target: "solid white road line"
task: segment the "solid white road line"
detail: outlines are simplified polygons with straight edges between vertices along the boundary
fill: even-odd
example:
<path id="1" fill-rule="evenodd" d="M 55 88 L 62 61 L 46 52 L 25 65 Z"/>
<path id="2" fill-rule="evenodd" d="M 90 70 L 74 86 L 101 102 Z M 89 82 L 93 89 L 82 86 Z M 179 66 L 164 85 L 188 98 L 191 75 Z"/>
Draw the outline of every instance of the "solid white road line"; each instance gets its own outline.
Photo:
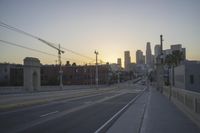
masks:
<path id="1" fill-rule="evenodd" d="M 123 111 L 131 104 L 138 98 L 136 97 L 138 97 L 142 94 L 139 94 L 135 97 L 127 104 L 120 110 L 115 114 L 107 121 L 99 128 L 93 133 L 98 133 L 104 128 L 114 119 Z"/>
<path id="2" fill-rule="evenodd" d="M 40 117 L 44 117 L 49 115 L 54 114 L 60 111 L 54 111 L 40 116 Z"/>

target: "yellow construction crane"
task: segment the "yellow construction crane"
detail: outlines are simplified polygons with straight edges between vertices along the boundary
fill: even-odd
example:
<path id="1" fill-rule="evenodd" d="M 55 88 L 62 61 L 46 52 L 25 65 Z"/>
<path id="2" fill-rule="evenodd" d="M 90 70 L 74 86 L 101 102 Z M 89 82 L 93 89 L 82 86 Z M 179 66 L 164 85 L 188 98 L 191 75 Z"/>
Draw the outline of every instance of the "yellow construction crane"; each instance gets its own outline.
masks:
<path id="1" fill-rule="evenodd" d="M 59 76 L 60 84 L 60 88 L 63 89 L 62 74 L 63 76 L 62 65 L 61 58 L 61 54 L 64 54 L 64 51 L 60 49 L 60 43 L 58 47 L 58 48 L 51 43 L 44 40 L 40 38 L 37 38 L 38 40 L 42 42 L 55 49 L 58 51 L 58 56 L 59 70 Z"/>
<path id="2" fill-rule="evenodd" d="M 63 88 L 62 77 L 63 73 L 61 65 L 62 64 L 61 59 L 61 54 L 65 53 L 63 52 L 65 51 L 61 50 L 60 43 L 58 47 L 54 46 L 56 45 L 45 40 L 33 35 L 22 30 L 9 25 L 5 23 L 0 21 L 0 26 L 6 28 L 10 30 L 12 30 L 21 34 L 23 34 L 30 37 L 34 38 L 42 42 L 55 49 L 58 51 L 58 55 L 59 67 L 59 73 L 60 77 L 59 75 L 60 79 L 59 77 L 60 81 L 60 86 L 61 90 Z"/>

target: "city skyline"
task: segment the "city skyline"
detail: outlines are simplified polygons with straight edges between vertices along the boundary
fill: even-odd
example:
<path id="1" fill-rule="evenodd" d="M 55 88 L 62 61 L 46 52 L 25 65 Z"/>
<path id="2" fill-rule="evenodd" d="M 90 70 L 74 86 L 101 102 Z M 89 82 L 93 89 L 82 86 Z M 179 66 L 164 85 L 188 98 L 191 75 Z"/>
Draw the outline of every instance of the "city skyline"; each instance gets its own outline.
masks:
<path id="1" fill-rule="evenodd" d="M 11 25 L 52 42 L 59 44 L 64 47 L 95 59 L 94 50 L 98 50 L 100 59 L 106 62 L 116 62 L 117 57 L 123 59 L 123 51 L 130 50 L 131 62 L 135 62 L 135 52 L 139 49 L 144 52 L 146 49 L 146 42 L 151 42 L 152 53 L 154 53 L 153 49 L 155 44 L 159 44 L 159 35 L 163 33 L 164 39 L 164 49 L 169 48 L 173 44 L 180 44 L 187 49 L 187 59 L 194 60 L 200 60 L 200 55 L 198 51 L 200 48 L 199 41 L 200 27 L 198 26 L 200 22 L 199 11 L 200 13 L 200 1 L 193 0 L 191 1 L 178 1 L 180 0 L 172 1 L 153 0 L 153 2 L 143 0 L 141 1 L 132 1 L 128 0 L 122 1 L 117 0 L 117 1 L 110 0 L 104 1 L 92 1 L 88 0 L 84 1 L 48 1 L 2 1 L 0 3 L 0 19 L 1 21 Z M 54 64 L 58 57 L 53 57 L 21 49 L 13 46 L 9 46 L 0 42 L 0 62 L 21 63 L 25 57 L 30 56 L 39 58 L 43 64 Z M 0 30 L 0 39 L 16 43 L 28 47 L 48 52 L 56 55 L 57 51 L 36 40 L 1 27 Z M 76 62 L 82 64 L 92 62 L 92 61 L 70 53 L 66 51 L 62 58 L 63 64 L 67 61 L 66 58 L 70 60 L 70 62 Z"/>

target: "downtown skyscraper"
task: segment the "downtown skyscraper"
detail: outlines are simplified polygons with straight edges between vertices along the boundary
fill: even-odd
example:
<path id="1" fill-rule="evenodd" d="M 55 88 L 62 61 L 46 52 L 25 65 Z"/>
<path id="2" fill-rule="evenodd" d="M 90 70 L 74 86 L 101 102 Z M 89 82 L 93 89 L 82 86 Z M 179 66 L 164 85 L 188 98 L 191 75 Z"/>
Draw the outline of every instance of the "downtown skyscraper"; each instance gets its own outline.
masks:
<path id="1" fill-rule="evenodd" d="M 145 62 L 145 58 L 142 51 L 141 50 L 137 50 L 136 53 L 136 64 L 144 64 Z"/>
<path id="2" fill-rule="evenodd" d="M 131 62 L 130 51 L 125 51 L 124 54 L 124 65 L 125 71 L 129 71 L 129 67 Z"/>
<path id="3" fill-rule="evenodd" d="M 152 55 L 150 42 L 147 42 L 146 49 L 146 62 L 147 66 L 151 68 L 153 64 L 153 62 Z"/>
<path id="4" fill-rule="evenodd" d="M 122 66 L 121 59 L 121 58 L 119 58 L 117 59 L 117 63 L 121 69 Z"/>

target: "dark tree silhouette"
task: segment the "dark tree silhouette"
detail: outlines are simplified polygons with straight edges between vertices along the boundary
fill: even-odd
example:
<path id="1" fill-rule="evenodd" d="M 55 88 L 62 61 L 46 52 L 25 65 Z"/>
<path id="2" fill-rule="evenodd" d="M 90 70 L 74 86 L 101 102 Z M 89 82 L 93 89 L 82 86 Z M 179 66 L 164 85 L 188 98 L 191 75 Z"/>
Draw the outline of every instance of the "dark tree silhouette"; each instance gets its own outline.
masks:
<path id="1" fill-rule="evenodd" d="M 165 58 L 165 62 L 164 62 L 168 67 L 168 71 L 171 67 L 174 74 L 174 67 L 179 65 L 182 60 L 184 59 L 183 56 L 183 52 L 182 52 L 178 50 L 174 51 L 173 50 L 172 54 L 167 55 Z M 169 77 L 168 80 L 166 84 L 169 84 Z M 173 83 L 171 84 L 174 84 L 174 80 Z"/>
<path id="2" fill-rule="evenodd" d="M 173 50 L 172 54 L 167 55 L 165 59 L 165 64 L 169 66 L 169 67 L 173 66 L 176 66 L 180 64 L 180 62 L 184 59 L 183 56 L 183 52 L 182 52 L 178 50 L 174 51 Z"/>

